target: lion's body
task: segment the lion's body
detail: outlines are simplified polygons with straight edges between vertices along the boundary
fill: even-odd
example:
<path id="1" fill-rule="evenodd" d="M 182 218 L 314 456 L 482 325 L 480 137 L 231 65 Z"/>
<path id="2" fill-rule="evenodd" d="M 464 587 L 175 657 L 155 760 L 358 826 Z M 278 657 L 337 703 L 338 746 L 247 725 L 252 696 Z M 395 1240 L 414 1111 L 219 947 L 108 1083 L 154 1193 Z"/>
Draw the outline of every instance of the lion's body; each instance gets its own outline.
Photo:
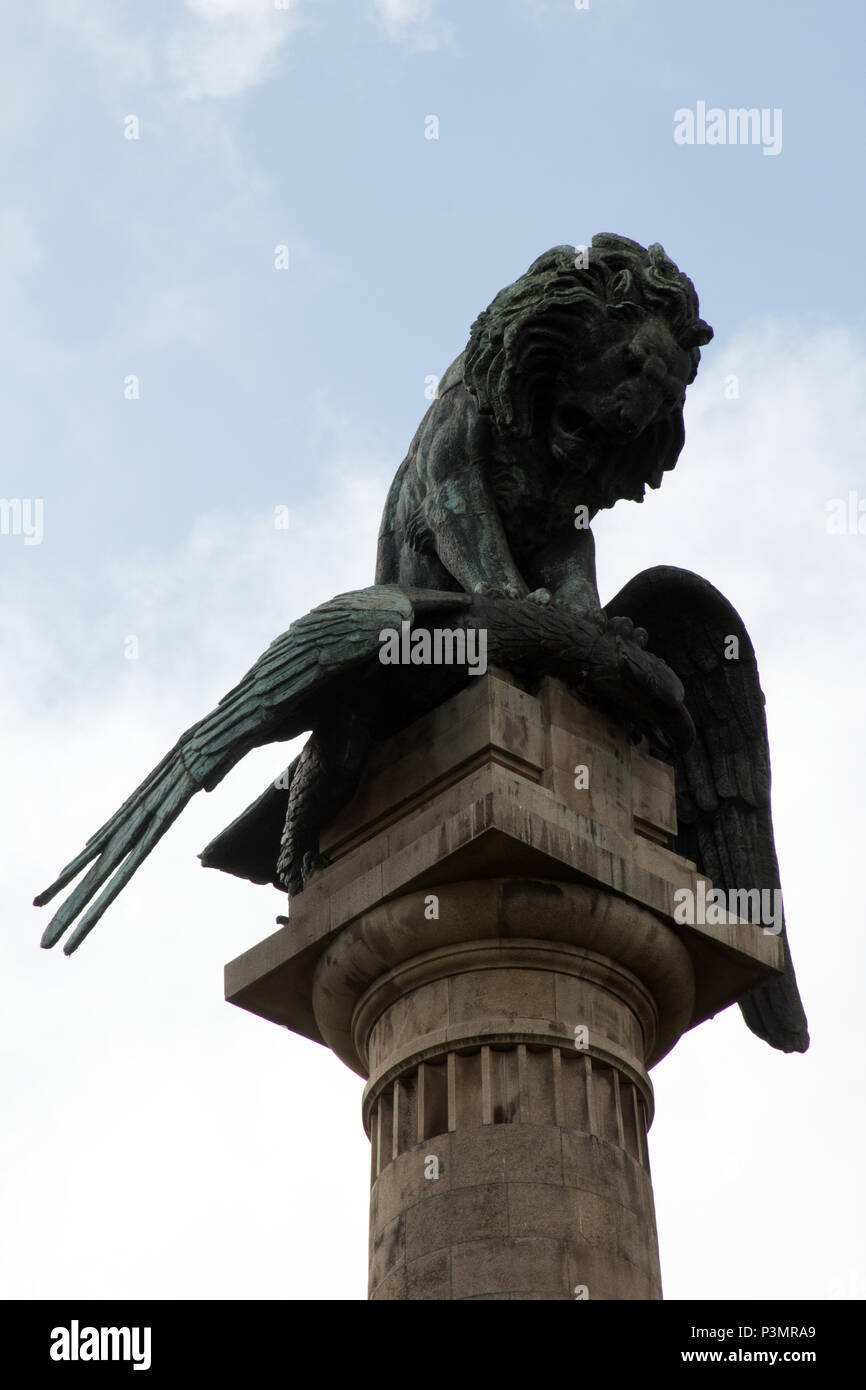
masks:
<path id="1" fill-rule="evenodd" d="M 487 588 L 520 597 L 543 587 L 564 597 L 556 563 L 558 555 L 567 556 L 580 573 L 572 575 L 573 596 L 581 607 L 598 608 L 592 536 L 588 528 L 575 527 L 575 509 L 583 499 L 581 470 L 558 472 L 534 441 L 517 442 L 498 428 L 492 415 L 482 411 L 464 381 L 465 353 L 456 358 L 440 381 L 438 394 L 421 423 L 389 490 L 380 531 L 375 583 L 476 591 Z"/>
<path id="2" fill-rule="evenodd" d="M 501 292 L 474 323 L 467 348 L 448 368 L 389 491 L 380 532 L 375 582 L 527 597 L 530 593 L 587 611 L 599 612 L 590 517 L 622 496 L 641 501 L 644 485 L 658 486 L 663 472 L 674 465 L 684 442 L 682 410 L 686 387 L 697 371 L 698 347 L 712 332 L 700 319 L 693 286 L 656 245 L 648 250 L 627 239 L 604 235 L 593 239 L 588 266 L 576 266 L 573 248 L 556 247 L 534 262 L 525 276 Z"/>

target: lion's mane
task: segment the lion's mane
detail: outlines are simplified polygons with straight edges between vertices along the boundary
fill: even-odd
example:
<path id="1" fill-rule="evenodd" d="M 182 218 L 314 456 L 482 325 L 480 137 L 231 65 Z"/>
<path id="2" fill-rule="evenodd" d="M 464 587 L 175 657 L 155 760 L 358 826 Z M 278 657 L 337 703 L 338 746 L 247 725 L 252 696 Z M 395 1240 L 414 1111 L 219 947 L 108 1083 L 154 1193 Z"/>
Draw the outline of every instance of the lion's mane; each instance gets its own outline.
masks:
<path id="1" fill-rule="evenodd" d="M 585 266 L 577 268 L 575 247 L 558 246 L 539 256 L 521 278 L 501 291 L 473 323 L 465 355 L 464 380 L 482 412 L 493 415 L 501 429 L 524 440 L 533 436 L 541 412 L 549 406 L 551 388 L 568 358 L 592 353 L 595 331 L 604 316 L 617 315 L 637 321 L 651 312 L 664 315 L 678 344 L 692 353 L 692 381 L 697 371 L 701 346 L 711 341 L 713 329 L 699 317 L 698 296 L 690 279 L 680 271 L 657 242 L 646 248 L 630 239 L 610 233 L 593 236 Z"/>

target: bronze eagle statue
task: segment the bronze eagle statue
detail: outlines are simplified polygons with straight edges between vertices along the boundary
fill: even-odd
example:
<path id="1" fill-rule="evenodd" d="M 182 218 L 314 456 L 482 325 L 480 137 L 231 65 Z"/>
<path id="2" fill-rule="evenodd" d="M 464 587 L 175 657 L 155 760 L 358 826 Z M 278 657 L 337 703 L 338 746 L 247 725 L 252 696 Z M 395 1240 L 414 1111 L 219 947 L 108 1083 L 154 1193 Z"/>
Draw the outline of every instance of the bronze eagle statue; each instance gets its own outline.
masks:
<path id="1" fill-rule="evenodd" d="M 664 566 L 644 571 L 602 606 L 596 580 L 591 518 L 620 499 L 640 500 L 675 465 L 684 444 L 683 401 L 713 330 L 701 319 L 695 287 L 656 243 L 647 248 L 625 237 L 600 233 L 584 251 L 561 245 L 543 254 L 474 321 L 466 348 L 448 369 L 391 485 L 382 520 L 374 586 L 334 598 L 290 625 L 210 714 L 191 728 L 36 901 L 41 907 L 91 866 L 48 924 L 41 943 L 50 948 L 73 926 L 64 951 L 75 950 L 198 789 L 211 790 L 251 748 L 313 732 L 298 757 L 202 854 L 202 863 L 298 894 L 323 863 L 318 833 L 355 793 L 372 745 L 442 702 L 472 679 L 467 664 L 384 664 L 384 633 L 444 624 L 452 635 L 484 632 L 488 660 L 530 684 L 556 674 L 583 698 L 615 715 L 675 768 L 679 830 L 669 847 L 695 863 L 720 890 L 780 891 L 770 807 L 770 764 L 764 704 L 754 651 L 739 614 L 711 584 L 688 571 Z M 785 973 L 739 1003 L 751 1031 L 782 1051 L 806 1051 L 809 1037 L 782 921 Z"/>

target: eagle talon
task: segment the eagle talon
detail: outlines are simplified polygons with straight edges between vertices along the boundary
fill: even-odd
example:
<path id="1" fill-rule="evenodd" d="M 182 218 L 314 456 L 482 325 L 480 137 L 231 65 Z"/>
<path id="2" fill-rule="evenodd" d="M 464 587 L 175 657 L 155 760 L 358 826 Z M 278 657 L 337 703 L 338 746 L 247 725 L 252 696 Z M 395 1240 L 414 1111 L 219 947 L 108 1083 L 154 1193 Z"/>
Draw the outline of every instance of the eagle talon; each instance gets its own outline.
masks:
<path id="1" fill-rule="evenodd" d="M 304 887 L 316 873 L 330 865 L 332 861 L 326 856 L 318 852 L 308 851 L 303 856 L 301 863 L 301 876 Z"/>

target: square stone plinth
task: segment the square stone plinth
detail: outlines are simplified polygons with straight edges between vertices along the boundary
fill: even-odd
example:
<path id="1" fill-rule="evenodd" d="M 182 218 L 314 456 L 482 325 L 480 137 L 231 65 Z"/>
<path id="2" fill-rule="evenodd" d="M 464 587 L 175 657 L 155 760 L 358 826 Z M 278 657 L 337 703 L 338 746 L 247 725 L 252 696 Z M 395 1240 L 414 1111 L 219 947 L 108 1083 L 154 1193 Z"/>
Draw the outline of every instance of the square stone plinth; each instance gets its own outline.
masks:
<path id="1" fill-rule="evenodd" d="M 781 971 L 784 955 L 780 939 L 752 923 L 730 920 L 720 925 L 683 925 L 675 919 L 675 892 L 687 888 L 699 898 L 699 879 L 708 894 L 712 885 L 694 864 L 667 848 L 676 832 L 674 769 L 650 754 L 645 742 L 635 744 L 617 722 L 586 705 L 556 679 L 546 678 L 536 695 L 523 689 L 507 674 L 492 669 L 450 700 L 376 748 L 357 794 L 321 836 L 321 848 L 331 861 L 292 902 L 288 924 L 225 966 L 226 999 L 316 1041 L 322 1041 L 312 1010 L 312 979 L 319 957 L 342 928 L 383 901 L 416 890 L 474 879 L 505 877 L 591 882 L 651 911 L 676 931 L 689 951 L 696 976 L 692 1028 Z"/>

